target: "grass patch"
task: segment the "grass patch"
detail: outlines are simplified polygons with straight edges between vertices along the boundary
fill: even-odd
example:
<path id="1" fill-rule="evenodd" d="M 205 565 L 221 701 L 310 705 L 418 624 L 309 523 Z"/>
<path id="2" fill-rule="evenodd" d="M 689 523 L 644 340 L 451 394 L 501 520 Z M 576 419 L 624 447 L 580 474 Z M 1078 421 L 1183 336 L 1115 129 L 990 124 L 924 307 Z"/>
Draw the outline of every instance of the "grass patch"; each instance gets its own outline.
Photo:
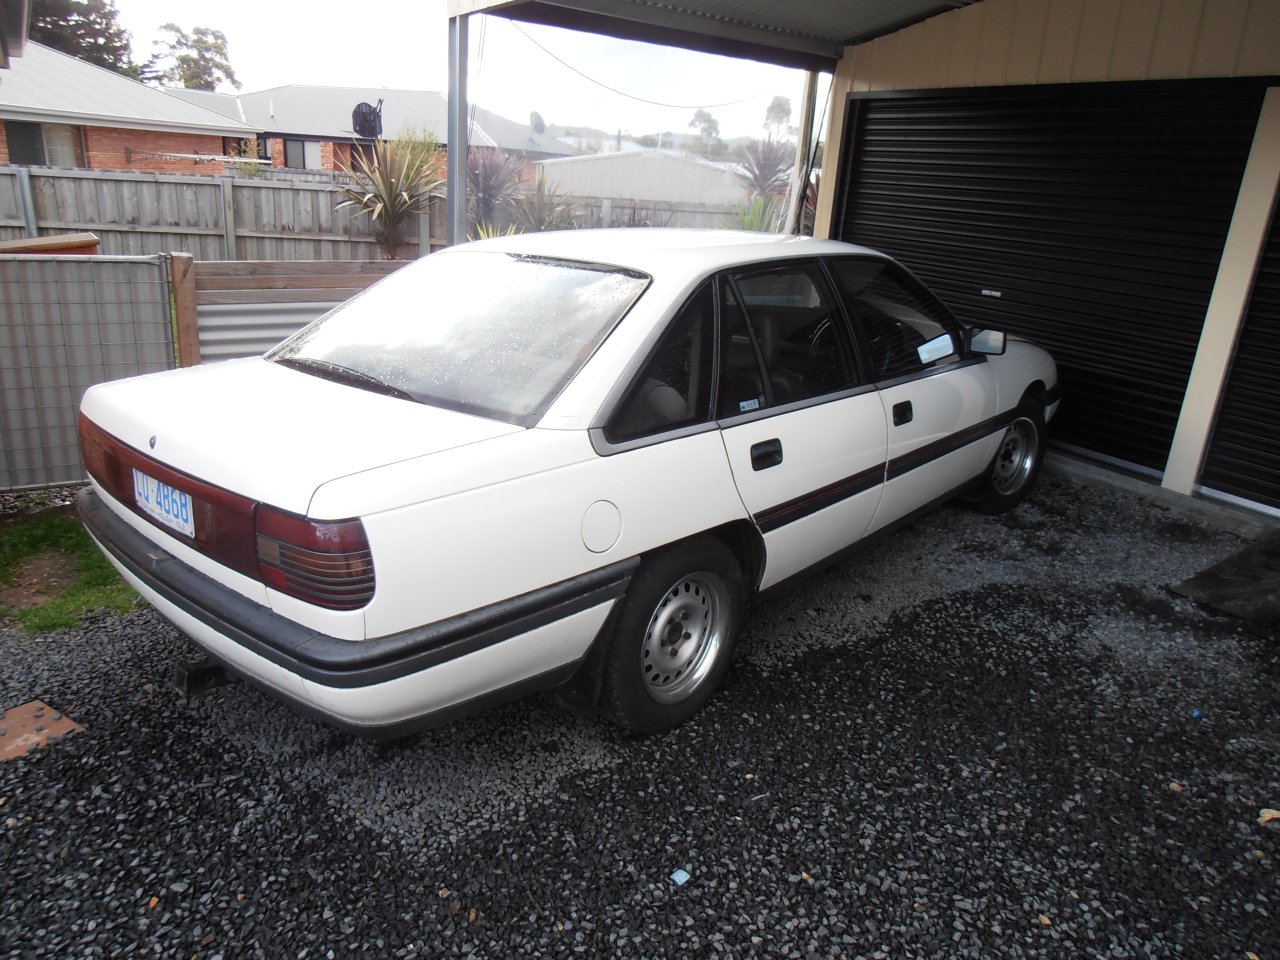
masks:
<path id="1" fill-rule="evenodd" d="M 102 609 L 123 612 L 137 605 L 139 597 L 120 577 L 89 537 L 78 520 L 60 510 L 46 510 L 32 516 L 12 520 L 0 527 L 0 585 L 12 584 L 28 560 L 47 551 L 56 551 L 67 557 L 74 566 L 75 578 L 55 596 L 37 606 L 19 609 L 0 606 L 0 615 L 16 622 L 27 632 L 35 633 L 76 627 L 84 613 Z"/>

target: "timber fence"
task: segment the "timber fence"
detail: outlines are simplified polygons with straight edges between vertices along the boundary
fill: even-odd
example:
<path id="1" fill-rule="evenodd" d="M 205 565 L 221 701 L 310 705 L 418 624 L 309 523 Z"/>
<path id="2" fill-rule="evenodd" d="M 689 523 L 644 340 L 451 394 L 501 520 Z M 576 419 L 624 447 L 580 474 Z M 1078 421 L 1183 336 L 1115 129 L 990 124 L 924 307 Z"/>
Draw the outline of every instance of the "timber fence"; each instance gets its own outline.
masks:
<path id="1" fill-rule="evenodd" d="M 201 260 L 380 260 L 383 253 L 372 236 L 368 217 L 355 215 L 350 208 L 337 209 L 336 178 L 224 177 L 0 166 L 0 240 L 89 231 L 99 235 L 103 255 L 148 255 L 186 252 Z M 430 213 L 419 217 L 418 230 L 412 231 L 403 255 L 416 259 L 425 244 L 433 250 L 445 246 L 443 200 L 433 197 Z"/>

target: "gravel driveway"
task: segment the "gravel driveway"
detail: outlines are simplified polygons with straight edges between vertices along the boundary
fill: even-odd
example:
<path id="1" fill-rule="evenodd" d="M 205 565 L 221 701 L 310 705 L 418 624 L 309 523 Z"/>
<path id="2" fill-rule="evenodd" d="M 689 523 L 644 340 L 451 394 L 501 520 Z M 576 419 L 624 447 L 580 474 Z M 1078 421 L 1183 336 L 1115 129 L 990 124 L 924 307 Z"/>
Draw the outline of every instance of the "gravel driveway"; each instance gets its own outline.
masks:
<path id="1" fill-rule="evenodd" d="M 995 520 L 950 507 L 822 574 L 757 603 L 728 686 L 696 720 L 668 735 L 636 739 L 533 698 L 399 743 L 369 745 L 297 717 L 243 683 L 186 702 L 171 689 L 172 664 L 192 649 L 153 611 L 96 618 L 77 631 L 33 638 L 0 628 L 0 706 L 40 698 L 73 714 L 88 731 L 0 769 L 0 956 L 7 957 L 695 957 L 1260 957 L 1280 957 L 1280 823 L 1259 826 L 1260 808 L 1280 806 L 1280 666 L 1276 643 L 1171 595 L 1166 587 L 1241 548 L 1241 541 L 1141 496 L 1055 471 L 1019 511 Z"/>

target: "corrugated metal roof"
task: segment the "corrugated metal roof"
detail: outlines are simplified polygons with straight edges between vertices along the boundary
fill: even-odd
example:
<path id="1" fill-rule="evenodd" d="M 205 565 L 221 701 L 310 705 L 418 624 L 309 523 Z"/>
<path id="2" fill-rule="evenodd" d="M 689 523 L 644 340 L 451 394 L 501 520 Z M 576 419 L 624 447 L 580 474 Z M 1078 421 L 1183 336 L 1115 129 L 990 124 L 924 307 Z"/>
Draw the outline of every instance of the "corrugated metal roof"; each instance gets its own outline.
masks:
<path id="1" fill-rule="evenodd" d="M 288 85 L 260 91 L 230 95 L 170 88 L 167 93 L 230 115 L 239 110 L 247 122 L 268 133 L 320 139 L 343 140 L 353 139 L 352 110 L 364 101 L 375 106 L 382 100 L 383 136 L 391 138 L 407 127 L 430 130 L 443 144 L 447 128 L 447 100 L 440 92 L 377 88 L 298 85 Z M 555 156 L 573 155 L 573 147 L 545 134 L 537 134 L 528 123 L 521 124 L 476 106 L 470 144 Z"/>
<path id="2" fill-rule="evenodd" d="M 252 127 L 94 65 L 33 42 L 27 42 L 22 58 L 13 60 L 0 83 L 0 118 L 38 122 L 58 122 L 134 129 L 167 130 L 224 135 L 245 136 L 255 132 Z"/>
<path id="3" fill-rule="evenodd" d="M 832 69 L 842 56 L 844 46 L 869 40 L 954 8 L 965 6 L 978 0 L 744 0 L 705 0 L 679 4 L 660 0 L 449 0 L 449 16 L 480 12 L 526 21 L 812 69 Z"/>
<path id="4" fill-rule="evenodd" d="M 538 166 L 555 189 L 582 197 L 618 198 L 635 201 L 727 205 L 747 202 L 747 186 L 738 174 L 736 164 L 720 164 L 656 149 L 646 149 L 539 161 Z"/>
<path id="5" fill-rule="evenodd" d="M 247 122 L 244 113 L 237 96 L 208 91 L 183 88 L 161 86 L 161 90 L 169 95 L 177 97 L 195 105 L 212 111 L 233 120 L 240 122 Z"/>

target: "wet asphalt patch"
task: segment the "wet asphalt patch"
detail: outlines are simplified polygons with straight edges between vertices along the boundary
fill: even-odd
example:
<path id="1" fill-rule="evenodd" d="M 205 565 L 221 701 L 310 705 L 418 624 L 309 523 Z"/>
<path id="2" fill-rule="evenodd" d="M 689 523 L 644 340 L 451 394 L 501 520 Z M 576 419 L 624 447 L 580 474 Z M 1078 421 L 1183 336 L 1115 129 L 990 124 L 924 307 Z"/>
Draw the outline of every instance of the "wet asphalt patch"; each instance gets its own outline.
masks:
<path id="1" fill-rule="evenodd" d="M 1168 586 L 1240 548 L 1240 541 L 1198 527 L 1194 537 L 1142 499 L 1091 485 L 1049 480 L 1034 500 L 1004 519 L 948 509 L 822 574 L 757 603 L 726 687 L 694 721 L 663 737 L 635 738 L 532 698 L 402 742 L 368 745 L 298 717 L 243 683 L 186 702 L 167 685 L 173 663 L 191 650 L 153 611 L 92 618 L 80 629 L 39 639 L 0 629 L 0 690 L 4 706 L 38 697 L 60 710 L 71 704 L 88 731 L 0 768 L 0 957 L 661 957 L 1139 957 L 1268 956 L 1280 940 L 1280 823 L 1258 825 L 1259 809 L 1280 806 L 1279 670 L 1274 639 L 1170 594 Z"/>

